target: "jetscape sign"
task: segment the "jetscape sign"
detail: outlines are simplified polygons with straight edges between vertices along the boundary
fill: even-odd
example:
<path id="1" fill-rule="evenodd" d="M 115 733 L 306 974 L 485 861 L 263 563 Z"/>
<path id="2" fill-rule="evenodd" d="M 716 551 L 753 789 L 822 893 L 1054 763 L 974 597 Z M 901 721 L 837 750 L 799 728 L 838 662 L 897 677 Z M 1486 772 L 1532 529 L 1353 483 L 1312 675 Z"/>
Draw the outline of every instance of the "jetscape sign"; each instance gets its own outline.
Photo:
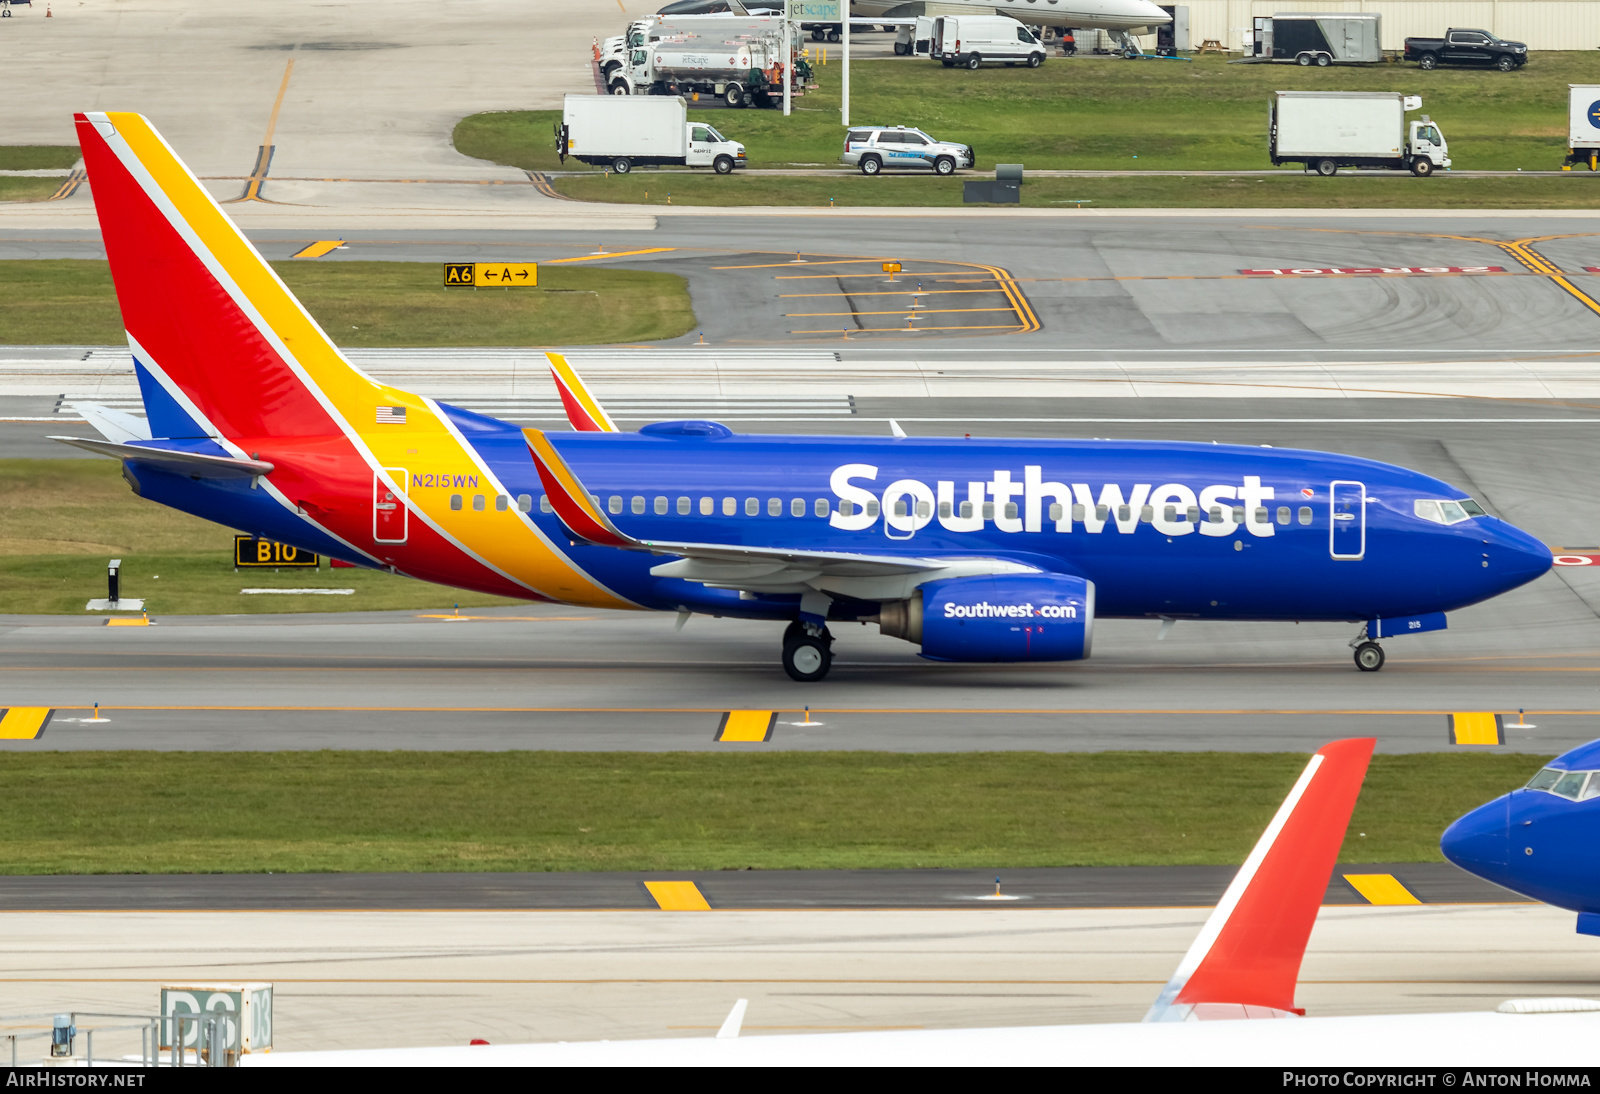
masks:
<path id="1" fill-rule="evenodd" d="M 1351 275 L 1379 276 L 1384 275 L 1436 275 L 1505 273 L 1505 269 L 1500 266 L 1475 266 L 1469 267 L 1447 266 L 1417 267 L 1372 267 L 1320 268 L 1313 267 L 1256 269 L 1243 269 L 1238 272 L 1244 276 L 1281 277 Z"/>

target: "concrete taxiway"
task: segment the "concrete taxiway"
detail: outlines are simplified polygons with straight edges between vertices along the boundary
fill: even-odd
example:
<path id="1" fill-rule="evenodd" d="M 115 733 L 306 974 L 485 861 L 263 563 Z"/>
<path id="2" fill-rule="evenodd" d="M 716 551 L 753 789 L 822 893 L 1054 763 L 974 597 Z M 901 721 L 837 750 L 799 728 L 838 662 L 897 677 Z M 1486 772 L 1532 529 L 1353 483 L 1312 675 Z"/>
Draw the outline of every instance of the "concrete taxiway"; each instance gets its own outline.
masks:
<path id="1" fill-rule="evenodd" d="M 278 1050 L 440 1044 L 712 1035 L 736 998 L 750 999 L 743 1033 L 1133 1021 L 1141 1017 L 1208 915 L 1206 908 L 1029 909 L 975 908 L 963 910 L 815 911 L 124 912 L 4 912 L 5 940 L 0 942 L 0 1010 L 10 1013 L 83 1009 L 150 1013 L 161 983 L 266 980 L 275 984 L 275 1044 Z M 1406 907 L 1324 907 L 1301 971 L 1297 1002 L 1314 1015 L 1491 1010 L 1506 998 L 1600 994 L 1593 963 L 1573 958 L 1572 914 L 1537 905 L 1425 905 Z"/>

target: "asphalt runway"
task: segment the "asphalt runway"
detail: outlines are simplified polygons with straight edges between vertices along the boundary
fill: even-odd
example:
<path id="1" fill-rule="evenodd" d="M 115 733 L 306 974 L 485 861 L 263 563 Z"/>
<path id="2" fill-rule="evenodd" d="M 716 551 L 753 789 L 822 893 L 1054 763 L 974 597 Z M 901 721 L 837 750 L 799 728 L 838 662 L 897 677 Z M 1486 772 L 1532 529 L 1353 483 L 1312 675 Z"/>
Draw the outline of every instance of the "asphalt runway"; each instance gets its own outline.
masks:
<path id="1" fill-rule="evenodd" d="M 276 1050 L 515 1042 L 711 1036 L 738 997 L 750 1000 L 742 1035 L 872 1028 L 934 1028 L 1123 1021 L 1141 1018 L 1210 913 L 1206 908 L 1049 909 L 988 906 L 958 909 L 665 912 L 645 911 L 122 912 L 117 914 L 6 911 L 0 950 L 0 1012 L 46 1014 L 71 1009 L 152 1014 L 163 983 L 266 981 L 275 984 L 274 1033 Z M 1315 1015 L 1492 1010 L 1506 998 L 1597 996 L 1600 980 L 1568 913 L 1536 904 L 1322 908 L 1302 964 L 1296 1002 Z M 128 1048 L 97 1036 L 97 1056 L 137 1050 L 137 1032 Z"/>

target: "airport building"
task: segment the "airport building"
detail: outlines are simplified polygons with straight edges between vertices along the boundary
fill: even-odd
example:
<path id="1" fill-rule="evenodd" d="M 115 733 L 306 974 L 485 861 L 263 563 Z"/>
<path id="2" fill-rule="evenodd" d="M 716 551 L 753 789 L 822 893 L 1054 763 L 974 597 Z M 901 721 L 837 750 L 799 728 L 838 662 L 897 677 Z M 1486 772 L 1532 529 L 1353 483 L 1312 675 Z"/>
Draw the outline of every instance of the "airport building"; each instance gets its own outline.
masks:
<path id="1" fill-rule="evenodd" d="M 1450 27 L 1481 29 L 1506 39 L 1523 42 L 1532 50 L 1588 50 L 1600 47 L 1600 0 L 1297 0 L 1193 0 L 1187 5 L 1190 49 L 1212 39 L 1237 52 L 1255 19 L 1281 12 L 1377 13 L 1382 15 L 1382 46 L 1388 50 L 1400 50 L 1406 37 L 1439 37 Z M 1145 48 L 1153 48 L 1155 36 L 1140 39 Z"/>

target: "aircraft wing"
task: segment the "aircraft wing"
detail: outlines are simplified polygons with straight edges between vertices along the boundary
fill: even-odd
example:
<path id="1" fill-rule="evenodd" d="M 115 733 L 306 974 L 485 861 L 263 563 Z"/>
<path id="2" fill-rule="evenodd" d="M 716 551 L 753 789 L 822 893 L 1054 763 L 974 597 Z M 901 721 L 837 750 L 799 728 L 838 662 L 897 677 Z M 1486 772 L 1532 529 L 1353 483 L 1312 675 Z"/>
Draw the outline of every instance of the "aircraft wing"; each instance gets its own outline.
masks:
<path id="1" fill-rule="evenodd" d="M 103 440 L 53 436 L 48 438 L 89 451 L 123 460 L 136 460 L 179 473 L 207 478 L 254 478 L 271 473 L 276 465 L 263 461 L 155 448 Z"/>
<path id="2" fill-rule="evenodd" d="M 552 509 L 573 536 L 593 544 L 680 557 L 651 569 L 656 576 L 681 578 L 714 587 L 773 593 L 803 593 L 814 590 L 871 600 L 904 598 L 931 574 L 947 577 L 1002 573 L 1035 573 L 1037 568 L 1001 559 L 967 557 L 949 558 L 884 555 L 696 542 L 645 540 L 626 534 L 612 522 L 541 430 L 523 429 Z"/>

